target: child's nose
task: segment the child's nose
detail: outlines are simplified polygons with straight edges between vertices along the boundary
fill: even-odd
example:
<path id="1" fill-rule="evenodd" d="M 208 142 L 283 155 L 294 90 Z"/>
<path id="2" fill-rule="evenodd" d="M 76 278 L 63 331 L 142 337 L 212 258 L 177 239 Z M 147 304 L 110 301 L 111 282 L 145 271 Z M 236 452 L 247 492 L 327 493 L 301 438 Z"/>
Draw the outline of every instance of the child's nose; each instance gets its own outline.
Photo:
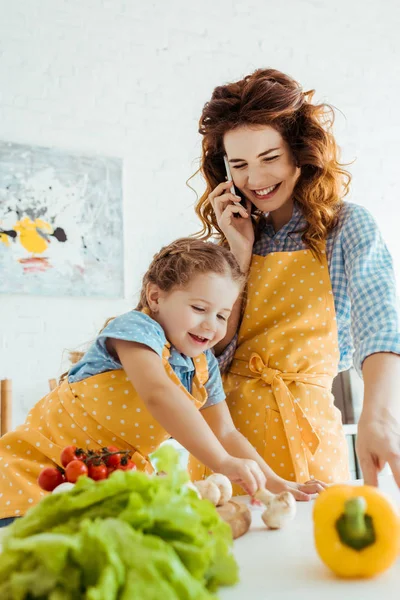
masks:
<path id="1" fill-rule="evenodd" d="M 209 331 L 214 331 L 215 329 L 215 320 L 211 317 L 209 316 L 203 320 L 203 328 Z"/>

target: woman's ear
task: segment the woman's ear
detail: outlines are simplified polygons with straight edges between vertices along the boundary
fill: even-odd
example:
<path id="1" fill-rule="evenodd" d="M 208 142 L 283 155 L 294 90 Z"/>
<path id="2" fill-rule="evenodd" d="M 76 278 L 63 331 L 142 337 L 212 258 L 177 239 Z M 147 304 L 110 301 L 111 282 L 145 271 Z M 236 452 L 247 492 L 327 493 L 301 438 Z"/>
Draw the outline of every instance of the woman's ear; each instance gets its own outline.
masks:
<path id="1" fill-rule="evenodd" d="M 146 295 L 147 303 L 151 312 L 155 314 L 159 311 L 159 301 L 162 295 L 162 290 L 156 284 L 149 282 L 146 287 Z"/>

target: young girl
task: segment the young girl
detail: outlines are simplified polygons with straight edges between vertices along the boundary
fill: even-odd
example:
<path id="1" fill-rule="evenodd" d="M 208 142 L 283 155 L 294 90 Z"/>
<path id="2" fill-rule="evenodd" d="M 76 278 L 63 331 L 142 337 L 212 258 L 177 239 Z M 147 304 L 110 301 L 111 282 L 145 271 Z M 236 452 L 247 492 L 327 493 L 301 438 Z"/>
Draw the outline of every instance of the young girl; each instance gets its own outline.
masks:
<path id="1" fill-rule="evenodd" d="M 140 302 L 137 308 L 110 321 L 81 360 L 71 368 L 67 377 L 31 410 L 25 424 L 0 439 L 0 518 L 22 515 L 45 494 L 37 484 L 38 475 L 44 467 L 60 464 L 60 453 L 63 447 L 71 445 L 96 449 L 110 445 L 133 451 L 132 460 L 141 471 L 153 472 L 148 456 L 164 441 L 172 436 L 194 456 L 212 470 L 224 474 L 251 493 L 266 485 L 274 491 L 290 489 L 298 499 L 308 499 L 308 495 L 321 490 L 319 483 L 302 486 L 287 482 L 276 476 L 248 442 L 234 427 L 226 405 L 217 362 L 210 349 L 226 336 L 227 320 L 244 284 L 244 278 L 234 257 L 227 249 L 192 239 L 181 239 L 164 248 L 154 259 L 143 280 Z"/>

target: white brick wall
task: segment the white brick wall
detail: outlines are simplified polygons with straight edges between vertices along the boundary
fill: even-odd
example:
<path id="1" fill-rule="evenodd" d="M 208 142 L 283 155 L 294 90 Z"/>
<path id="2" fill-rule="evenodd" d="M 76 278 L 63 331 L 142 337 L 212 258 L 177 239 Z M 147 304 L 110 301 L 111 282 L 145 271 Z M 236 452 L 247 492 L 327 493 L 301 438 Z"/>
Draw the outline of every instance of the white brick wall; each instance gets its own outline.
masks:
<path id="1" fill-rule="evenodd" d="M 292 74 L 307 88 L 316 88 L 318 100 L 328 100 L 345 114 L 337 117 L 337 134 L 347 161 L 356 158 L 352 199 L 371 209 L 379 222 L 400 270 L 398 164 L 400 69 L 399 35 L 400 11 L 397 0 L 376 1 L 364 0 L 287 0 L 283 1 L 183 0 L 0 0 L 0 139 L 124 157 L 126 300 L 117 300 L 0 295 L 0 376 L 14 379 L 14 424 L 22 422 L 28 409 L 47 391 L 47 379 L 63 371 L 62 352 L 92 339 L 106 317 L 132 307 L 141 276 L 151 256 L 163 243 L 195 230 L 196 222 L 192 214 L 193 194 L 184 184 L 195 169 L 200 146 L 197 125 L 201 109 L 215 85 L 241 76 L 260 66 L 271 66 Z"/>

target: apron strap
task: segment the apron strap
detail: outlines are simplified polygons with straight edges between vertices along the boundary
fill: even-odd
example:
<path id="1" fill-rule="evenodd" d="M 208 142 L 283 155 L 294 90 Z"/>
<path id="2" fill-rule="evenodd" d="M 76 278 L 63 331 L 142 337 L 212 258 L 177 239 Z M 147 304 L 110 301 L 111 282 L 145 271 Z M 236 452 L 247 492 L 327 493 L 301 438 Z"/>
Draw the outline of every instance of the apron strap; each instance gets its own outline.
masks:
<path id="1" fill-rule="evenodd" d="M 171 344 L 168 342 L 167 341 L 163 348 L 162 355 L 162 359 L 168 361 L 168 358 L 169 360 L 171 354 L 170 349 Z"/>
<path id="2" fill-rule="evenodd" d="M 208 380 L 209 376 L 208 369 L 208 364 L 206 356 L 203 352 L 202 354 L 194 358 L 195 374 L 195 378 L 197 378 L 196 384 L 199 384 L 202 388 Z M 171 346 L 170 342 L 166 341 L 163 349 L 162 356 L 163 360 L 168 361 L 171 355 L 171 351 L 170 350 Z M 150 316 L 150 310 L 145 307 L 140 311 Z"/>
<path id="3" fill-rule="evenodd" d="M 208 380 L 209 376 L 208 369 L 208 363 L 207 358 L 204 353 L 203 353 L 193 359 L 195 368 L 195 372 L 194 381 L 197 379 L 196 383 L 200 384 L 202 388 Z M 171 343 L 167 342 L 163 349 L 162 357 L 166 362 L 170 357 L 170 344 Z"/>
<path id="4" fill-rule="evenodd" d="M 186 390 L 169 363 L 168 360 L 170 356 L 170 349 L 171 345 L 168 341 L 164 346 L 162 356 L 165 368 L 169 374 L 177 384 L 179 384 L 191 398 L 194 398 L 197 408 L 201 408 L 207 400 L 207 392 L 204 386 L 209 377 L 208 368 L 208 362 L 204 353 L 193 359 L 194 361 L 195 370 L 192 385 L 192 389 L 191 393 Z"/>
<path id="5" fill-rule="evenodd" d="M 200 385 L 204 386 L 207 381 L 209 377 L 208 368 L 208 362 L 205 354 L 203 353 L 193 359 L 195 367 L 195 375 Z"/>

